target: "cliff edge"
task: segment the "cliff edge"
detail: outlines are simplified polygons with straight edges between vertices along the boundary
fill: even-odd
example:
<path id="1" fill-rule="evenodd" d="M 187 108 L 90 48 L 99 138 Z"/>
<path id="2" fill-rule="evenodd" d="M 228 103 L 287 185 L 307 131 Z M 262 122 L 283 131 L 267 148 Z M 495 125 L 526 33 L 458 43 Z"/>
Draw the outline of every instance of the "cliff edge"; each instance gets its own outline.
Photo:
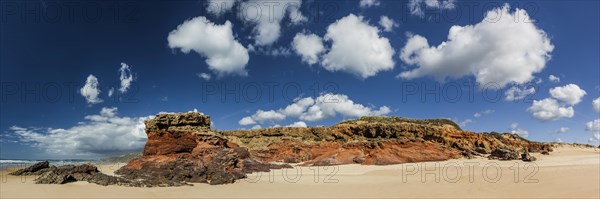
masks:
<path id="1" fill-rule="evenodd" d="M 247 150 L 211 131 L 210 126 L 210 117 L 196 113 L 183 113 L 181 114 L 159 114 L 155 118 L 145 121 L 148 140 L 145 146 L 142 157 L 133 160 L 115 172 L 125 178 L 143 182 L 147 186 L 178 186 L 190 183 L 226 184 L 245 177 L 247 173 L 290 167 L 289 165 L 279 165 L 260 162 L 252 158 Z"/>
<path id="2" fill-rule="evenodd" d="M 463 130 L 451 120 L 443 119 L 420 120 L 397 117 L 365 117 L 355 120 L 345 121 L 330 127 L 317 127 L 303 128 L 281 127 L 251 130 L 217 131 L 210 128 L 210 117 L 199 113 L 182 113 L 178 114 L 159 114 L 155 118 L 145 121 L 148 138 L 142 157 L 133 160 L 116 172 L 123 177 L 150 186 L 175 186 L 193 183 L 226 184 L 245 177 L 247 173 L 291 167 L 287 163 L 299 163 L 303 165 L 332 165 L 349 164 L 384 165 L 413 162 L 438 161 L 464 157 L 483 156 L 503 160 L 522 159 L 528 161 L 536 160 L 529 156 L 529 152 L 549 152 L 553 149 L 547 144 L 529 141 L 513 134 L 489 133 L 477 133 Z"/>
<path id="3" fill-rule="evenodd" d="M 534 152 L 552 151 L 551 145 L 547 144 L 529 141 L 515 134 L 503 133 L 477 133 L 463 130 L 451 120 L 443 119 L 419 120 L 390 116 L 369 116 L 355 120 L 345 121 L 330 127 L 293 128 L 289 127 L 280 127 L 264 129 L 250 130 L 223 131 L 218 132 L 243 147 L 248 148 L 251 154 L 261 160 L 270 162 L 275 161 L 290 163 L 302 163 L 306 165 L 328 165 L 351 164 L 382 165 L 415 162 L 448 160 L 463 157 L 485 156 L 492 155 L 494 150 L 505 150 L 515 154 Z M 492 156 L 491 158 L 506 159 L 521 159 L 519 158 L 505 158 Z"/>

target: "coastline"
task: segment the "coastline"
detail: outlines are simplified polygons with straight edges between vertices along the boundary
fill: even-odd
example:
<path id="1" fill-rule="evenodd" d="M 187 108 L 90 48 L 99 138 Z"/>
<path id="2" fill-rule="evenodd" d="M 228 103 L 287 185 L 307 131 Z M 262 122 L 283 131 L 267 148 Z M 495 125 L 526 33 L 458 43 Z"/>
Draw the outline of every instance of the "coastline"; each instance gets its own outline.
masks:
<path id="1" fill-rule="evenodd" d="M 376 198 L 421 197 L 434 198 L 438 197 L 467 198 L 503 198 L 507 197 L 534 198 L 600 198 L 600 151 L 596 148 L 585 148 L 569 146 L 558 147 L 551 155 L 531 154 L 539 158 L 534 162 L 489 160 L 480 157 L 475 159 L 457 159 L 437 162 L 413 163 L 383 166 L 349 165 L 322 167 L 297 167 L 290 169 L 249 174 L 247 179 L 242 179 L 232 184 L 220 185 L 194 184 L 194 186 L 145 188 L 114 186 L 103 186 L 82 182 L 78 182 L 61 185 L 49 185 L 33 184 L 34 176 L 25 177 L 19 176 L 6 176 L 7 172 L 2 172 L 2 188 L 0 194 L 2 198 L 178 198 L 301 198 L 311 197 L 326 198 L 330 197 L 343 198 Z M 98 165 L 102 172 L 110 175 L 124 163 Z M 437 176 L 431 173 L 438 172 Z"/>

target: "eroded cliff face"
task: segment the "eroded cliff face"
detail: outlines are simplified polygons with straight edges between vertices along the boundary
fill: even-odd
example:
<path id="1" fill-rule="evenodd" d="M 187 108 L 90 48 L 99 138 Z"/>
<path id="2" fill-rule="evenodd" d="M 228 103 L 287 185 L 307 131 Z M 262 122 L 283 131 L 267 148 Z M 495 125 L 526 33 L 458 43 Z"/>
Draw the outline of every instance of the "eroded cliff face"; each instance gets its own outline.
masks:
<path id="1" fill-rule="evenodd" d="M 279 161 L 289 163 L 302 163 L 306 165 L 329 165 L 358 163 L 359 164 L 380 165 L 428 161 L 435 161 L 489 154 L 495 149 L 507 149 L 517 153 L 551 151 L 550 145 L 541 143 L 531 142 L 513 134 L 485 133 L 478 133 L 462 130 L 452 121 L 443 119 L 429 120 L 418 120 L 396 117 L 364 117 L 358 120 L 346 121 L 331 127 L 297 128 L 282 127 L 252 130 L 224 131 L 220 133 L 244 147 L 248 148 L 252 156 L 264 161 Z"/>
<path id="2" fill-rule="evenodd" d="M 142 157 L 131 161 L 125 166 L 115 172 L 125 178 L 143 181 L 146 186 L 176 186 L 188 183 L 200 183 L 219 184 L 232 183 L 237 179 L 244 178 L 248 173 L 288 167 L 288 165 L 278 165 L 260 162 L 250 157 L 250 153 L 245 149 L 210 130 L 210 117 L 196 113 L 186 113 L 182 114 L 159 114 L 153 119 L 145 121 L 148 138 Z"/>
<path id="3" fill-rule="evenodd" d="M 330 127 L 294 128 L 283 127 L 253 130 L 225 131 L 215 131 L 210 129 L 210 117 L 196 113 L 184 113 L 180 114 L 160 114 L 146 122 L 146 131 L 148 138 L 142 157 L 131 161 L 116 172 L 125 178 L 151 186 L 175 186 L 193 182 L 215 184 L 233 183 L 237 179 L 244 178 L 247 173 L 290 167 L 286 164 L 275 164 L 271 162 L 298 163 L 305 165 L 329 165 L 352 164 L 382 165 L 412 162 L 437 161 L 488 154 L 497 149 L 517 153 L 551 151 L 551 147 L 547 144 L 532 142 L 511 134 L 487 133 L 476 133 L 462 130 L 452 121 L 443 119 L 429 120 L 416 120 L 397 117 L 364 117 L 358 120 L 347 121 Z"/>

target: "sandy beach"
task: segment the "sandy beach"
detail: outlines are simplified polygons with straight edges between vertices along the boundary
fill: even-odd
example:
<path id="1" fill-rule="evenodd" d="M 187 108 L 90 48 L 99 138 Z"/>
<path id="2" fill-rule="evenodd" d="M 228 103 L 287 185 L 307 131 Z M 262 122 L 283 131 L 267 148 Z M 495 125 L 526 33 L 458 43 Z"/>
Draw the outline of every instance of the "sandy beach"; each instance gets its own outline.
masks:
<path id="1" fill-rule="evenodd" d="M 0 192 L 0 198 L 412 198 L 416 197 L 427 198 L 507 198 L 511 197 L 526 198 L 600 198 L 600 153 L 599 149 L 570 147 L 556 148 L 551 155 L 532 154 L 539 160 L 531 163 L 520 161 L 499 161 L 482 158 L 474 159 L 463 159 L 435 162 L 381 166 L 348 165 L 325 167 L 305 167 L 261 173 L 250 174 L 248 179 L 240 180 L 233 184 L 212 186 L 205 184 L 194 184 L 194 186 L 145 188 L 110 186 L 105 187 L 85 182 L 78 182 L 61 185 L 46 185 L 34 184 L 33 177 L 7 176 L 8 171 L 3 171 Z M 102 172 L 110 174 L 123 164 L 100 165 Z"/>

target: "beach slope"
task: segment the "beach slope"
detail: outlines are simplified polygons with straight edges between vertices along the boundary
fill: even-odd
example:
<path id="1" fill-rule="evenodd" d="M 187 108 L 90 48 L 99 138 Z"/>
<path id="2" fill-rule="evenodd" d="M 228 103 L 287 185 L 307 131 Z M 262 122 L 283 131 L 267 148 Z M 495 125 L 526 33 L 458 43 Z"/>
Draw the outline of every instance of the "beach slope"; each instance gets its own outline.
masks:
<path id="1" fill-rule="evenodd" d="M 597 148 L 587 148 L 568 146 L 559 147 L 550 155 L 533 154 L 539 159 L 534 162 L 489 160 L 484 158 L 470 159 L 461 159 L 423 163 L 414 163 L 380 166 L 358 165 L 347 165 L 323 167 L 296 167 L 292 169 L 274 170 L 267 172 L 249 174 L 247 179 L 240 180 L 232 184 L 213 186 L 205 184 L 197 184 L 193 186 L 144 188 L 113 186 L 102 186 L 85 182 L 78 182 L 61 185 L 50 185 L 34 184 L 32 176 L 8 176 L 6 171 L 2 171 L 2 182 L 0 186 L 0 198 L 7 198 L 299 198 L 412 198 L 416 197 L 433 198 L 506 198 L 510 197 L 527 198 L 600 198 L 600 153 Z M 102 172 L 110 174 L 124 164 L 101 165 Z"/>

